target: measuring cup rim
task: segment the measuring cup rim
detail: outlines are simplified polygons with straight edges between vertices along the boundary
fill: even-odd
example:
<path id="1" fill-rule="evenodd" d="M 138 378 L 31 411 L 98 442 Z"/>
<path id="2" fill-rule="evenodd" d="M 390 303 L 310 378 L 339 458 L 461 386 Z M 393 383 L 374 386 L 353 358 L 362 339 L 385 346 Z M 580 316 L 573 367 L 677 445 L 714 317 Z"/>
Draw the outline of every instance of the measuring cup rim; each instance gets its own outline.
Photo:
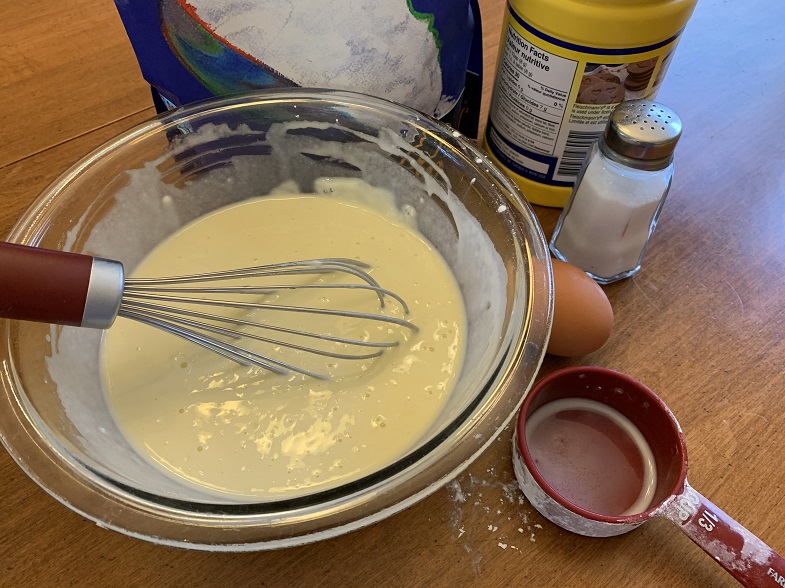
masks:
<path id="1" fill-rule="evenodd" d="M 549 497 L 565 508 L 587 519 L 612 524 L 637 525 L 655 516 L 666 502 L 683 491 L 687 474 L 687 457 L 686 444 L 679 423 L 664 401 L 645 385 L 624 373 L 598 366 L 575 366 L 556 370 L 537 381 L 528 393 L 518 414 L 516 426 L 517 448 L 521 455 L 526 468 L 537 484 L 547 493 Z M 653 501 L 649 508 L 642 512 L 633 515 L 619 516 L 605 515 L 586 510 L 562 497 L 540 474 L 529 451 L 524 430 L 524 425 L 530 409 L 540 392 L 556 380 L 576 374 L 593 372 L 613 377 L 641 391 L 668 416 L 673 425 L 682 457 L 680 470 L 674 485 L 661 500 Z"/>

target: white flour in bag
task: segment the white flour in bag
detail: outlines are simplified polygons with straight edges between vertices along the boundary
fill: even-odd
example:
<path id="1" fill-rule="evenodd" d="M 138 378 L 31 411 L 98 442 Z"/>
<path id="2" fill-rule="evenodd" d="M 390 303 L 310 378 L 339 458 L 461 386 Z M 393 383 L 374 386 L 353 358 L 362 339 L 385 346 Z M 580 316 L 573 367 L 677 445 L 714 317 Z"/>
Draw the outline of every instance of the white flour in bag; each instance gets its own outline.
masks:
<path id="1" fill-rule="evenodd" d="M 383 97 L 441 117 L 456 104 L 457 96 L 442 96 L 442 77 L 437 40 L 427 20 L 416 18 L 403 2 L 368 3 L 357 0 L 347 0 L 331 10 L 324 10 L 324 1 L 304 0 L 294 3 L 277 0 L 260 0 L 250 3 L 245 0 L 192 0 L 190 4 L 198 17 L 206 26 L 232 46 L 258 60 L 303 87 L 325 87 L 350 90 L 361 88 L 367 93 Z"/>

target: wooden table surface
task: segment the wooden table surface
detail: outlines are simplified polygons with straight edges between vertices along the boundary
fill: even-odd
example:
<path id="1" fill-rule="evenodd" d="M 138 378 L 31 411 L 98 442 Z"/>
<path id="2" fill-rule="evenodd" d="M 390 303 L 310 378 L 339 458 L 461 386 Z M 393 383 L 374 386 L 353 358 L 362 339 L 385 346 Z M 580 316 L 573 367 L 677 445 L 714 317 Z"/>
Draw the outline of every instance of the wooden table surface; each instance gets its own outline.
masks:
<path id="1" fill-rule="evenodd" d="M 603 350 L 575 360 L 547 357 L 541 373 L 573 364 L 601 365 L 623 371 L 647 384 L 665 400 L 682 424 L 690 453 L 690 483 L 781 553 L 785 553 L 785 126 L 782 109 L 785 96 L 785 9 L 779 0 L 700 0 L 658 98 L 681 115 L 686 130 L 677 152 L 676 178 L 640 274 L 606 288 L 616 315 L 616 328 Z M 0 586 L 479 586 L 639 586 L 698 587 L 736 585 L 726 573 L 667 521 L 654 520 L 624 537 L 592 540 L 571 534 L 545 521 L 518 493 L 510 462 L 510 429 L 454 483 L 394 517 L 337 539 L 289 550 L 241 554 L 214 554 L 159 547 L 104 530 L 59 505 L 29 480 L 4 451 L 0 451 Z M 19 214 L 62 169 L 102 142 L 155 113 L 115 7 L 108 1 L 76 0 L 66 3 L 34 0 L 0 3 L 0 232 L 6 234 Z M 486 50 L 485 113 L 492 79 L 504 4 L 502 0 L 486 0 L 482 3 Z M 546 236 L 550 237 L 558 210 L 537 208 Z"/>

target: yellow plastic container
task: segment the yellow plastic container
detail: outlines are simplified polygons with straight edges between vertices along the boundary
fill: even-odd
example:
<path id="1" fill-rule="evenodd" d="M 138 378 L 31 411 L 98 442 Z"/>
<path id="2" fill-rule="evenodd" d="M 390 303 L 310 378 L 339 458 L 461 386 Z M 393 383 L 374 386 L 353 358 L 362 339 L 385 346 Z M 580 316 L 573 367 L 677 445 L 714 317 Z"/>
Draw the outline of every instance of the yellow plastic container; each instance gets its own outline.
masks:
<path id="1" fill-rule="evenodd" d="M 497 70 L 484 145 L 491 157 L 518 183 L 530 203 L 562 208 L 566 203 L 583 160 L 590 146 L 601 134 L 615 105 L 626 100 L 654 97 L 662 82 L 682 31 L 693 11 L 697 0 L 509 0 L 503 29 Z"/>

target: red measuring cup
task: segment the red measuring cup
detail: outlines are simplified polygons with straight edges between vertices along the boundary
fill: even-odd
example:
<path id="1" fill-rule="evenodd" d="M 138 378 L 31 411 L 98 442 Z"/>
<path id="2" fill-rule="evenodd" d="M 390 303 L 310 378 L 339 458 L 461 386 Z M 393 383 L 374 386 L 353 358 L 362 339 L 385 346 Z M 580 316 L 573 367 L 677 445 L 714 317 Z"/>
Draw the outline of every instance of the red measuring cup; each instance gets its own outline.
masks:
<path id="1" fill-rule="evenodd" d="M 572 367 L 554 372 L 536 383 L 521 408 L 513 441 L 513 459 L 516 476 L 523 492 L 535 509 L 552 522 L 569 531 L 592 537 L 606 537 L 625 533 L 654 517 L 663 517 L 671 521 L 743 585 L 753 587 L 785 587 L 785 559 L 694 489 L 687 482 L 687 457 L 685 441 L 678 422 L 662 400 L 643 384 L 619 372 L 599 367 Z M 581 462 L 575 470 L 565 468 L 558 483 L 551 483 L 541 472 L 550 471 L 531 436 L 545 413 L 556 415 L 559 410 L 563 419 L 575 419 L 587 406 L 604 407 L 596 411 L 600 418 L 616 419 L 615 436 L 621 431 L 631 436 L 625 445 L 641 449 L 640 462 L 650 461 L 649 469 L 643 472 L 637 504 L 640 508 L 617 515 L 599 514 L 577 504 L 573 495 L 570 501 L 556 490 L 564 476 L 591 466 Z M 559 443 L 563 440 L 554 433 L 549 442 Z M 538 415 L 536 411 L 551 404 Z"/>

